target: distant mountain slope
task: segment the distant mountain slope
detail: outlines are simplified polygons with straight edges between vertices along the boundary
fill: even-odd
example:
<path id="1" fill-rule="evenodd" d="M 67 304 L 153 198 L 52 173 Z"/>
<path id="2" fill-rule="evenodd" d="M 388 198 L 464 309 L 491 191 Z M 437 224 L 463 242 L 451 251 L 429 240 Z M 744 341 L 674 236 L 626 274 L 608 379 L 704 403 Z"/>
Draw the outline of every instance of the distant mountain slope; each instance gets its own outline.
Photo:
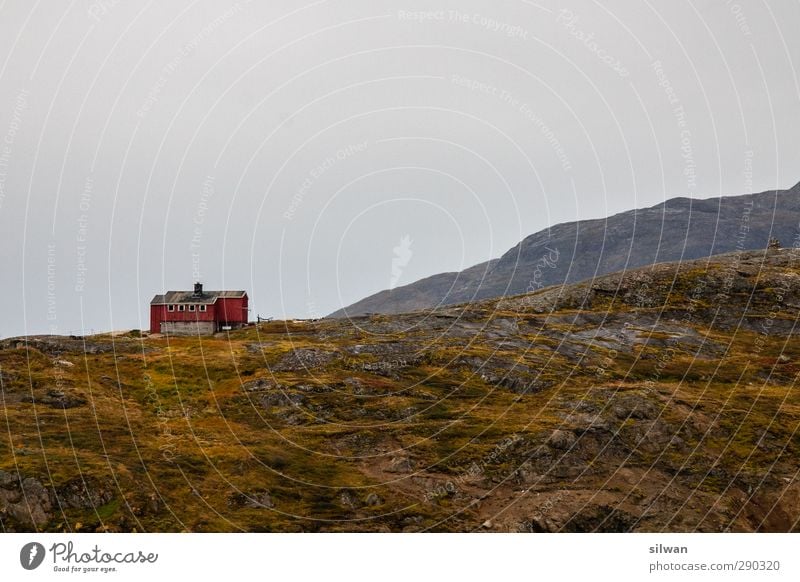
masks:
<path id="1" fill-rule="evenodd" d="M 614 272 L 660 262 L 694 259 L 737 250 L 764 249 L 770 237 L 776 237 L 788 246 L 797 234 L 800 221 L 800 184 L 788 190 L 706 199 L 675 198 L 650 208 L 633 210 L 602 219 L 589 220 L 560 224 L 529 236 L 498 259 L 479 264 L 460 272 L 438 274 L 399 288 L 381 291 L 334 313 L 329 317 L 342 317 L 374 313 L 399 313 L 527 292 L 551 285 L 576 282 Z"/>

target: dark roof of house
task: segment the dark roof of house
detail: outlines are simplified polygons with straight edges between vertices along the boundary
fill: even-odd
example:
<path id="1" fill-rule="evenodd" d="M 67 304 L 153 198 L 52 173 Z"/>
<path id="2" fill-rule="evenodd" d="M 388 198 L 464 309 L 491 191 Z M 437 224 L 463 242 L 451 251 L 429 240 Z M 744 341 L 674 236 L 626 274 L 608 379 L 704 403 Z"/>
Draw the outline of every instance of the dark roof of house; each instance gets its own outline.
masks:
<path id="1" fill-rule="evenodd" d="M 196 295 L 191 291 L 169 291 L 165 294 L 157 295 L 151 300 L 151 305 L 184 303 L 199 304 L 212 304 L 221 298 L 240 298 L 246 296 L 246 291 L 239 290 L 237 291 L 204 291 L 201 295 Z"/>

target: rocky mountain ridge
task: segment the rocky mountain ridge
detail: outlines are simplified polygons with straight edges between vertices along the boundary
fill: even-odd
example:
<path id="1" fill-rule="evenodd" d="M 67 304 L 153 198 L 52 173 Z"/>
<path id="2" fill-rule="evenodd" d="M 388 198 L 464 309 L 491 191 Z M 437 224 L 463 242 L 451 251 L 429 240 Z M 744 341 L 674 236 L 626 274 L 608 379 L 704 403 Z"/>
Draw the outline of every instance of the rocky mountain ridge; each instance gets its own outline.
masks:
<path id="1" fill-rule="evenodd" d="M 407 285 L 379 292 L 334 313 L 330 317 L 343 317 L 373 313 L 401 313 L 534 291 L 549 286 L 577 282 L 606 274 L 662 262 L 690 260 L 740 250 L 756 250 L 765 248 L 770 238 L 777 238 L 790 246 L 797 235 L 800 222 L 800 183 L 790 189 L 753 194 L 706 199 L 674 198 L 652 207 L 625 212 L 606 218 L 560 224 L 528 236 L 498 259 L 477 265 L 458 273 L 438 274 Z"/>

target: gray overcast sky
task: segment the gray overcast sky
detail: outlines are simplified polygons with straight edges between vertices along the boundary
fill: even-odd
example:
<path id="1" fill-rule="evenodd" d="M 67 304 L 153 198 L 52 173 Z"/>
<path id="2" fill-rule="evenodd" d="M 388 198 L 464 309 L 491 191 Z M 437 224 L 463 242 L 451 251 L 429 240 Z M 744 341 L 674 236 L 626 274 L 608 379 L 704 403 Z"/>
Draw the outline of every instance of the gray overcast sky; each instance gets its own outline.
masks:
<path id="1" fill-rule="evenodd" d="M 800 180 L 800 90 L 798 82 L 800 2 L 746 0 L 571 2 L 416 1 L 412 3 L 371 0 L 288 2 L 76 0 L 72 2 L 9 0 L 0 6 L 0 294 L 0 336 L 148 327 L 147 303 L 155 292 L 189 288 L 198 273 L 208 288 L 248 289 L 255 313 L 281 318 L 320 316 L 379 290 L 496 257 L 530 233 L 559 222 L 604 216 L 681 195 L 701 198 L 788 187 Z"/>

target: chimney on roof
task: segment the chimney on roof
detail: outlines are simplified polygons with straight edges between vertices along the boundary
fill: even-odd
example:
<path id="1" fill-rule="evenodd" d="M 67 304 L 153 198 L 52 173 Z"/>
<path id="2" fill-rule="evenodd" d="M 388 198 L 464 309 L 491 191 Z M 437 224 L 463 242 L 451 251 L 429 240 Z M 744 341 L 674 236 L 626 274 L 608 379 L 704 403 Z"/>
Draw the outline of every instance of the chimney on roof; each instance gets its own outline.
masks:
<path id="1" fill-rule="evenodd" d="M 194 285 L 194 291 L 193 296 L 197 297 L 202 296 L 203 292 L 203 287 L 202 283 L 198 282 L 197 281 Z"/>

